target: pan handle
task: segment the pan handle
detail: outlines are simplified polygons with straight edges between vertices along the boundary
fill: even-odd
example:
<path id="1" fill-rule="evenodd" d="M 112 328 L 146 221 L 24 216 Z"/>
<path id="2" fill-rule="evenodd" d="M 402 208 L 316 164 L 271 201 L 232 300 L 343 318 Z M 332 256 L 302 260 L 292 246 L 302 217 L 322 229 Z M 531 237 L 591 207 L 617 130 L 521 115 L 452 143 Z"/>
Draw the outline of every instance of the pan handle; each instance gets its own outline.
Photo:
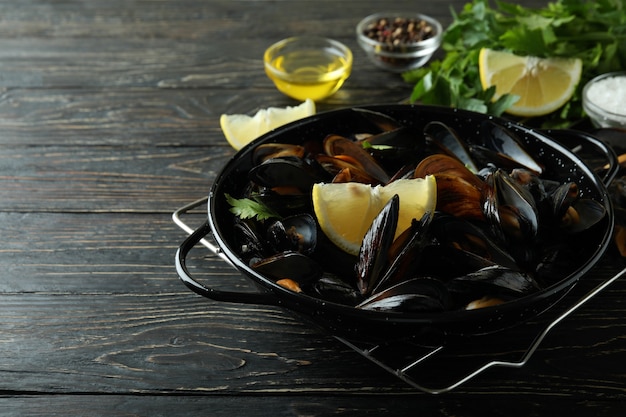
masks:
<path id="1" fill-rule="evenodd" d="M 590 167 L 598 174 L 604 185 L 608 187 L 616 176 L 620 168 L 617 154 L 615 152 L 612 147 L 596 137 L 588 133 L 582 131 L 571 129 L 556 129 L 552 130 L 546 130 L 545 133 L 552 138 L 561 143 L 588 163 L 590 158 L 586 154 L 592 153 L 590 147 L 595 150 L 593 159 L 594 165 Z"/>
<path id="2" fill-rule="evenodd" d="M 211 232 L 208 222 L 205 222 L 202 226 L 197 229 L 190 235 L 185 240 L 180 246 L 176 253 L 175 262 L 177 272 L 180 278 L 187 287 L 196 293 L 200 295 L 216 301 L 250 304 L 267 305 L 273 305 L 275 306 L 279 304 L 277 299 L 271 292 L 240 292 L 224 291 L 205 286 L 193 278 L 186 265 L 186 258 L 190 251 L 203 239 Z"/>

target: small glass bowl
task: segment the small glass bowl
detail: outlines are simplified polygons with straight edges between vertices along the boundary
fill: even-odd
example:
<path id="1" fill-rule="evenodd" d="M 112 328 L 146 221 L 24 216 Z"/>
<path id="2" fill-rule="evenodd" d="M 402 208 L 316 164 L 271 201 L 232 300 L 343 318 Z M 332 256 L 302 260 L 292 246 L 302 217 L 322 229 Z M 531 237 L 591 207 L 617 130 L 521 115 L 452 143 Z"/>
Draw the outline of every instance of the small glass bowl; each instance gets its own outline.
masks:
<path id="1" fill-rule="evenodd" d="M 392 13 L 378 13 L 370 15 L 359 22 L 356 28 L 357 41 L 368 57 L 374 64 L 383 69 L 395 72 L 402 72 L 423 66 L 440 46 L 442 41 L 443 30 L 441 24 L 436 19 L 422 14 L 396 12 Z M 366 35 L 366 31 L 382 19 L 392 21 L 397 18 L 412 19 L 423 22 L 432 30 L 430 37 L 420 41 L 401 43 L 383 42 Z"/>
<path id="2" fill-rule="evenodd" d="M 626 129 L 626 106 L 624 102 L 626 95 L 626 71 L 622 71 L 603 74 L 592 79 L 585 86 L 582 94 L 583 108 L 590 119 L 595 126 L 601 128 L 617 128 Z"/>
<path id="3" fill-rule="evenodd" d="M 286 95 L 298 100 L 303 101 L 309 98 L 315 101 L 321 100 L 330 96 L 336 92 L 350 75 L 353 61 L 353 56 L 350 49 L 336 40 L 320 37 L 304 36 L 306 37 L 293 37 L 282 40 L 269 47 L 264 54 L 264 63 L 266 75 L 274 82 L 277 89 Z"/>

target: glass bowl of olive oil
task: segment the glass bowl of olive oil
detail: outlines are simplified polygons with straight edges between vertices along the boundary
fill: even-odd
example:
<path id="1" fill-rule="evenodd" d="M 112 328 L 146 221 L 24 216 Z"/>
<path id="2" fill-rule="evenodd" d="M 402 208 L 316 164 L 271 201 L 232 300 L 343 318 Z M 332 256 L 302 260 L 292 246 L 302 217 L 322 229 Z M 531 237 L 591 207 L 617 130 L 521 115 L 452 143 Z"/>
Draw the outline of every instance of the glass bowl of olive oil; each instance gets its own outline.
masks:
<path id="1" fill-rule="evenodd" d="M 301 101 L 309 98 L 315 101 L 325 99 L 338 91 L 350 74 L 352 68 L 353 56 L 350 49 L 338 41 L 322 37 L 291 37 L 278 42 L 269 47 L 264 54 L 265 73 L 274 83 L 277 89 L 288 96 Z"/>

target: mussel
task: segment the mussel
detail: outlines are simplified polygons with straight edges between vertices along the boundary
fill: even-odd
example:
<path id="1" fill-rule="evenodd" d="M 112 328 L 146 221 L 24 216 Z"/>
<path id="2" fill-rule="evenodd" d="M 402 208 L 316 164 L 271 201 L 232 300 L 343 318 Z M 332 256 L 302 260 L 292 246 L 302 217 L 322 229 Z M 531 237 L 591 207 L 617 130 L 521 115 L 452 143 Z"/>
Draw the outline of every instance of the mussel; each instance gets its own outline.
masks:
<path id="1" fill-rule="evenodd" d="M 407 312 L 439 312 L 444 311 L 448 308 L 449 296 L 447 288 L 440 280 L 426 277 L 420 277 L 406 280 L 373 295 L 356 306 L 358 308 L 368 310 L 384 311 Z"/>
<path id="2" fill-rule="evenodd" d="M 467 305 L 486 296 L 490 298 L 506 301 L 536 292 L 540 289 L 539 285 L 530 275 L 498 265 L 494 265 L 463 276 L 457 277 L 449 281 L 446 285 L 447 289 L 458 302 Z"/>
<path id="3" fill-rule="evenodd" d="M 271 245 L 275 252 L 295 251 L 309 256 L 315 249 L 317 242 L 317 224 L 315 219 L 310 213 L 304 213 L 295 215 L 275 221 L 268 226 L 266 234 L 268 243 Z"/>
<path id="4" fill-rule="evenodd" d="M 438 121 L 432 121 L 427 124 L 424 129 L 424 133 L 427 140 L 430 144 L 433 144 L 443 151 L 447 155 L 457 158 L 461 164 L 475 174 L 479 169 L 472 157 L 465 141 L 462 140 L 454 129 L 443 123 Z"/>
<path id="5" fill-rule="evenodd" d="M 289 280 L 297 283 L 301 287 L 306 284 L 313 282 L 322 276 L 323 271 L 320 265 L 309 257 L 301 253 L 294 251 L 288 251 L 275 254 L 261 260 L 251 265 L 252 269 L 269 277 L 276 281 L 283 280 Z"/>
<path id="6" fill-rule="evenodd" d="M 321 170 L 319 170 L 309 164 L 302 159 L 294 156 L 285 156 L 268 159 L 253 167 L 248 174 L 250 180 L 259 185 L 271 188 L 282 187 L 292 187 L 304 193 L 309 193 L 313 185 L 318 182 L 322 182 L 328 179 Z"/>
<path id="7" fill-rule="evenodd" d="M 323 147 L 326 155 L 346 160 L 376 180 L 381 184 L 386 184 L 390 178 L 389 174 L 383 169 L 373 157 L 358 144 L 354 141 L 339 135 L 328 135 L 323 142 Z"/>
<path id="8" fill-rule="evenodd" d="M 358 257 L 358 261 L 356 265 L 357 281 L 357 285 L 362 295 L 369 295 L 376 284 L 388 262 L 388 251 L 393 242 L 398 220 L 399 212 L 399 197 L 395 194 L 376 217 L 364 237 Z"/>
<path id="9" fill-rule="evenodd" d="M 503 170 L 498 169 L 487 176 L 483 195 L 484 199 L 483 207 L 485 216 L 489 219 L 497 235 L 501 235 L 515 244 L 527 244 L 536 237 L 539 226 L 538 210 L 536 206 L 536 202 L 528 190 L 520 186 Z"/>
<path id="10" fill-rule="evenodd" d="M 543 167 L 529 154 L 521 143 L 520 139 L 510 130 L 501 125 L 490 120 L 484 120 L 480 126 L 480 137 L 482 144 L 474 144 L 469 146 L 469 150 L 473 157 L 484 165 L 493 164 L 502 169 L 509 171 L 515 168 L 525 168 L 539 174 L 543 173 Z"/>

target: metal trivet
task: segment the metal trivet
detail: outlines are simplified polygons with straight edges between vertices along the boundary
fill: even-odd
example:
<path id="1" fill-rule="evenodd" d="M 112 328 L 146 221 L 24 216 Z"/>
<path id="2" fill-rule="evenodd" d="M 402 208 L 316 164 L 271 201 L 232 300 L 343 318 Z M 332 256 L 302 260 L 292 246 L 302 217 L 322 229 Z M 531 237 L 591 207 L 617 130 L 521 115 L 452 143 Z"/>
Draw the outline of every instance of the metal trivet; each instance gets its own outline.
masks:
<path id="1" fill-rule="evenodd" d="M 448 392 L 455 389 L 491 368 L 499 367 L 512 368 L 520 368 L 528 362 L 548 333 L 562 321 L 584 304 L 617 280 L 626 274 L 626 268 L 611 278 L 603 282 L 585 295 L 546 325 L 542 329 L 532 340 L 528 348 L 515 360 L 495 360 L 487 359 L 483 364 L 469 370 L 461 377 L 457 378 L 451 383 L 446 383 L 437 388 L 426 386 L 418 382 L 418 373 L 428 362 L 443 354 L 449 347 L 442 345 L 430 347 L 414 345 L 407 341 L 395 342 L 388 344 L 372 344 L 358 341 L 353 341 L 337 336 L 333 337 L 383 369 L 394 375 L 412 387 L 427 393 L 436 394 Z M 204 197 L 176 210 L 172 216 L 174 223 L 190 235 L 194 230 L 181 219 L 181 215 L 185 214 L 196 208 L 206 204 L 208 199 Z M 224 254 L 219 247 L 206 239 L 201 239 L 200 243 L 233 267 L 232 263 Z M 479 338 L 484 336 L 474 336 Z"/>

